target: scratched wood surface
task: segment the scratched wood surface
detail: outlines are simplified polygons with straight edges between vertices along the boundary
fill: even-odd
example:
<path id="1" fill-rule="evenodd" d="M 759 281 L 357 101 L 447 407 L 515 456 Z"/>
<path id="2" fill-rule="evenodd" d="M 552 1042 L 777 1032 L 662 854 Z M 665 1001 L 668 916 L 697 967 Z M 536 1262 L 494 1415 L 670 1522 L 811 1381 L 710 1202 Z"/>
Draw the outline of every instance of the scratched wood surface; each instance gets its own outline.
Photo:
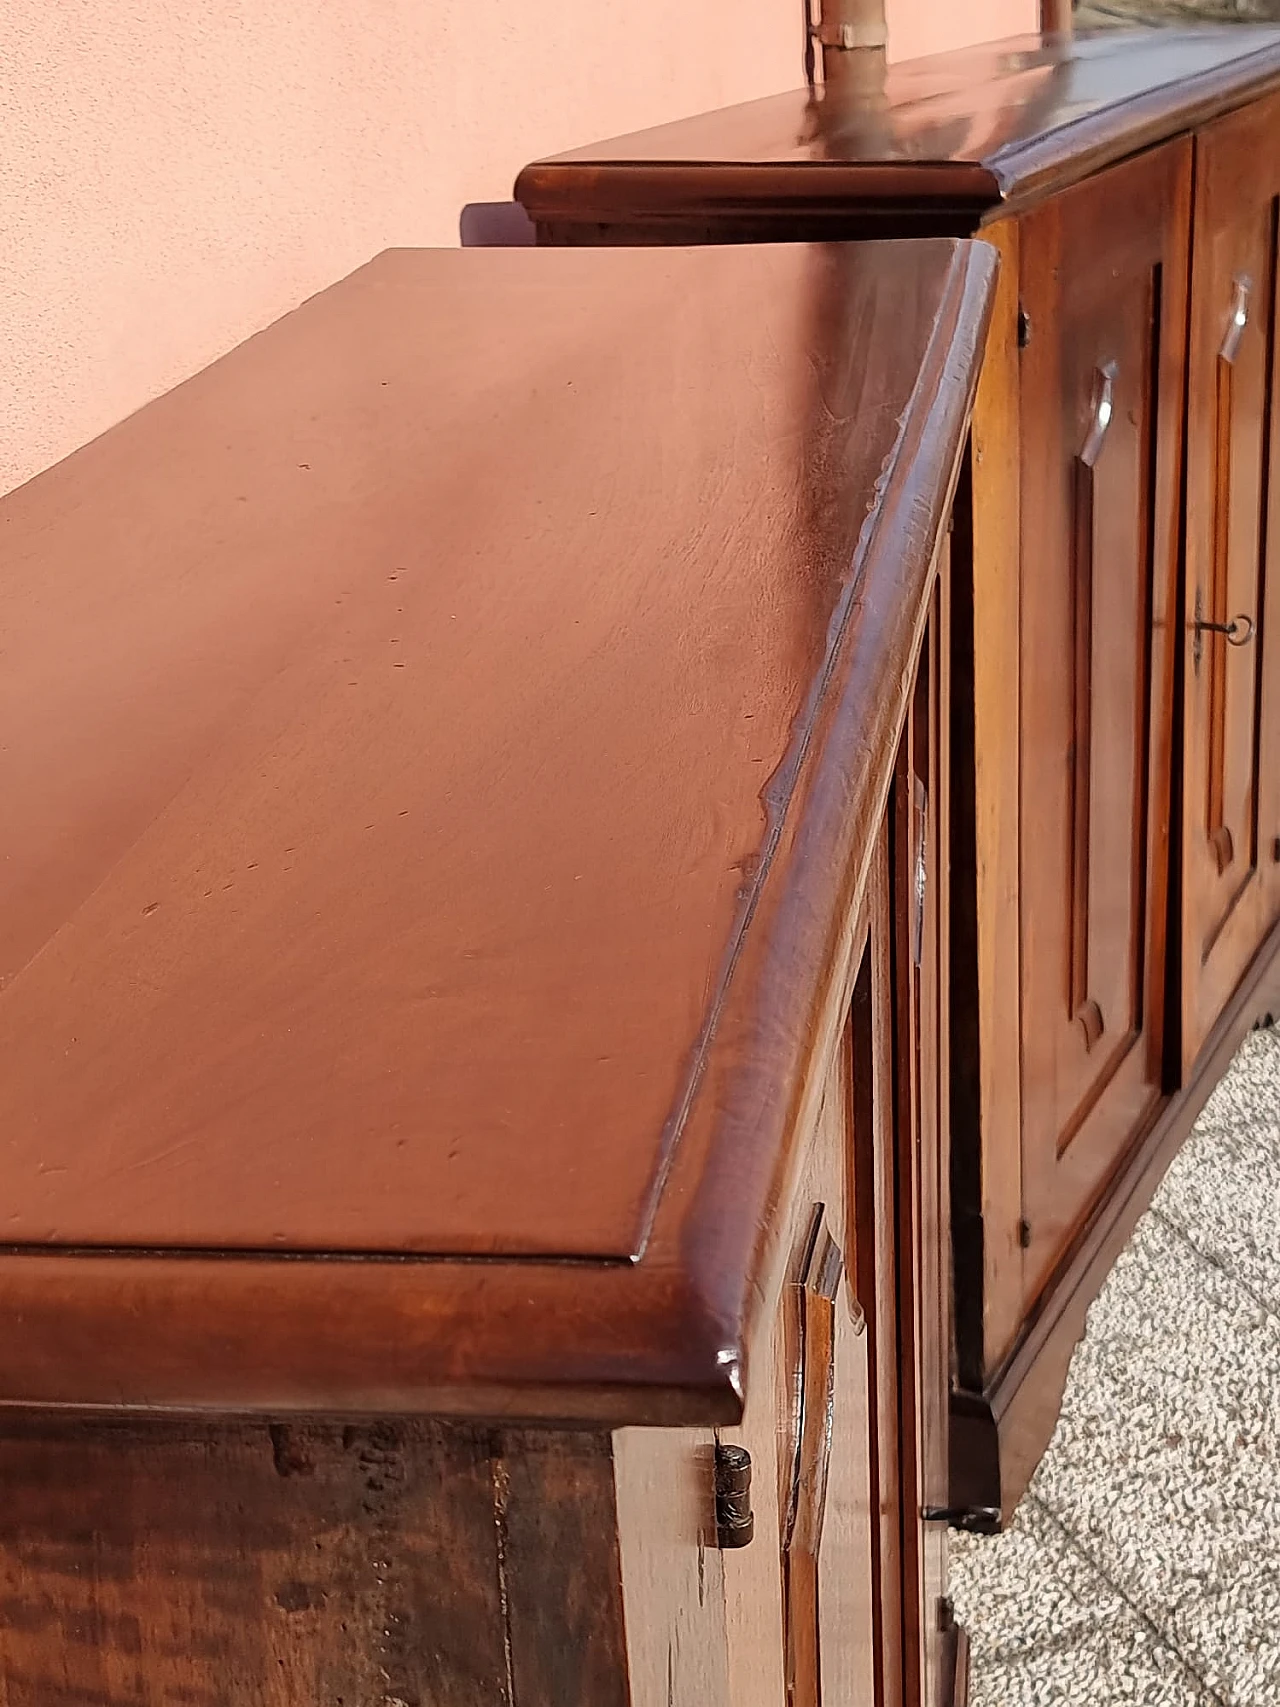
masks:
<path id="1" fill-rule="evenodd" d="M 7 1707 L 414 1707 L 563 1707 L 575 1701 L 611 1707 L 629 1700 L 609 1435 L 505 1434 L 427 1423 L 267 1426 L 45 1422 L 8 1423 L 0 1433 L 0 1698 Z"/>

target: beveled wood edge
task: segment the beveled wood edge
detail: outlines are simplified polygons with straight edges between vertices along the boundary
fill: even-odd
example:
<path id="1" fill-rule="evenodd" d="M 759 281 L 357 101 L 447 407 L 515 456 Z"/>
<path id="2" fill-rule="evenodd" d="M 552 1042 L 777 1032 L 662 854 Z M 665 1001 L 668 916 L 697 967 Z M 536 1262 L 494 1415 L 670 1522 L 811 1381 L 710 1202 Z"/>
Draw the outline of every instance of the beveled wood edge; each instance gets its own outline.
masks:
<path id="1" fill-rule="evenodd" d="M 996 151 L 988 160 L 1000 186 L 1003 206 L 994 213 L 1015 211 L 1103 168 L 1189 132 L 1224 113 L 1273 91 L 1280 83 L 1280 44 L 1268 43 L 1231 62 L 1159 86 L 1129 100 L 1070 121 L 1033 140 Z"/>
<path id="2" fill-rule="evenodd" d="M 969 161 L 841 162 L 837 161 L 755 162 L 597 160 L 574 162 L 569 155 L 529 162 L 516 177 L 513 194 L 533 220 L 563 225 L 706 220 L 776 216 L 838 221 L 884 211 L 887 202 L 899 216 L 965 213 L 974 228 L 1031 204 L 1099 170 L 1168 140 L 1280 87 L 1280 44 L 1266 43 L 1228 63 L 1168 83 L 1063 124 L 1035 138 L 994 151 L 985 164 Z"/>
<path id="3" fill-rule="evenodd" d="M 528 164 L 516 178 L 513 194 L 534 221 L 585 224 L 648 220 L 656 223 L 737 217 L 795 216 L 844 220 L 863 212 L 881 212 L 891 203 L 896 211 L 922 211 L 953 215 L 960 206 L 975 227 L 988 209 L 997 209 L 1003 192 L 996 174 L 978 163 L 892 162 L 861 165 L 838 162 L 746 163 L 650 162 L 585 163 L 542 161 Z"/>
<path id="4" fill-rule="evenodd" d="M 1000 1506 L 1007 1521 L 1048 1445 L 1060 1406 L 1071 1356 L 1084 1331 L 1085 1314 L 1238 1047 L 1262 1013 L 1280 1002 L 1280 923 L 1274 927 L 1213 1030 L 1184 1085 L 1158 1106 L 1111 1187 L 1044 1289 L 1017 1344 L 980 1393 L 953 1388 L 951 1414 L 977 1447 L 980 1462 L 957 1464 L 953 1455 L 952 1503 Z M 1040 1426 L 1011 1453 L 1010 1434 L 1019 1428 L 1022 1411 L 1034 1409 Z"/>
<path id="5" fill-rule="evenodd" d="M 927 613 L 939 535 L 959 469 L 990 309 L 997 257 L 987 244 L 957 245 L 921 372 L 857 548 L 853 598 L 772 870 L 709 1057 L 707 1081 L 750 1040 L 749 1071 L 728 1079 L 722 1101 L 703 1094 L 679 1143 L 644 1258 L 635 1264 L 577 1262 L 0 1253 L 0 1407 L 239 1416 L 430 1414 L 604 1424 L 712 1425 L 741 1419 L 748 1345 L 769 1293 L 780 1284 L 779 1232 L 770 1218 L 794 1166 L 794 1123 L 802 1087 L 812 1074 L 820 1017 L 841 971 L 826 960 L 860 903 Z M 815 990 L 814 966 L 827 967 L 826 983 Z"/>

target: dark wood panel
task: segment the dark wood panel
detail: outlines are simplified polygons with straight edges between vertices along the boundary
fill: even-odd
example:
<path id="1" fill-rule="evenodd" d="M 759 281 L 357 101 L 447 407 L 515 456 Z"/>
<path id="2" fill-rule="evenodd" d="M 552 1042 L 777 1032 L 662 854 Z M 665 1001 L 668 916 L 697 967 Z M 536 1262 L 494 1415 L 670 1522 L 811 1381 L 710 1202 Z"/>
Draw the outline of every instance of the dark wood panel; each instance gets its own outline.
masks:
<path id="1" fill-rule="evenodd" d="M 708 235 L 758 241 L 787 237 L 889 235 L 881 221 L 896 221 L 891 234 L 964 233 L 1012 206 L 1024 206 L 1274 87 L 1280 76 L 1280 33 L 1273 27 L 1236 26 L 1019 37 L 891 66 L 877 99 L 833 85 L 779 95 L 587 146 L 524 168 L 515 193 L 546 235 L 561 241 L 602 241 L 627 228 L 644 241 L 705 241 Z"/>
<path id="2" fill-rule="evenodd" d="M 1277 451 L 1276 344 L 1277 239 L 1280 216 L 1280 168 L 1276 164 L 1280 101 L 1274 98 L 1217 122 L 1198 137 L 1188 410 L 1184 711 L 1182 1063 L 1186 1072 L 1280 910 L 1276 837 L 1280 827 L 1280 575 L 1268 572 L 1280 549 L 1272 460 Z"/>
<path id="3" fill-rule="evenodd" d="M 0 1470 L 6 1491 L 0 1515 L 0 1692 L 8 1707 L 268 1707 L 378 1703 L 472 1707 L 629 1701 L 613 1504 L 613 1464 L 607 1435 L 494 1436 L 462 1427 L 417 1423 L 223 1427 L 42 1421 L 8 1423 L 0 1434 Z"/>
<path id="4" fill-rule="evenodd" d="M 1170 813 L 1173 661 L 1170 627 L 1176 589 L 1190 149 L 1180 142 L 1099 177 L 1026 216 L 1021 237 L 1021 295 L 1031 334 L 1022 358 L 1022 584 L 1021 739 L 1022 1151 L 1026 1296 L 1034 1298 L 1162 1092 L 1163 1008 Z M 1091 233 L 1108 231 L 1107 265 L 1081 265 Z"/>
<path id="5" fill-rule="evenodd" d="M 782 1297 L 779 1337 L 780 1555 L 786 1697 L 792 1707 L 820 1707 L 825 1700 L 872 1701 L 877 1673 L 875 1501 L 872 1494 L 873 1385 L 869 1357 L 866 1307 L 856 1295 L 855 1206 L 847 1195 L 855 1136 L 851 1128 L 852 1041 L 847 1021 L 838 1031 L 807 1160 L 800 1177 L 791 1229 L 792 1256 Z"/>
<path id="6" fill-rule="evenodd" d="M 892 818 L 893 969 L 898 1042 L 895 1050 L 898 1274 L 903 1602 L 905 1613 L 905 1700 L 941 1707 L 945 1676 L 942 1609 L 947 1579 L 947 1531 L 944 1524 L 923 1521 L 922 1512 L 948 1504 L 948 1401 L 951 1365 L 951 1297 L 948 1154 L 949 1068 L 945 1025 L 948 1000 L 947 763 L 942 706 L 949 679 L 945 558 L 895 777 Z"/>

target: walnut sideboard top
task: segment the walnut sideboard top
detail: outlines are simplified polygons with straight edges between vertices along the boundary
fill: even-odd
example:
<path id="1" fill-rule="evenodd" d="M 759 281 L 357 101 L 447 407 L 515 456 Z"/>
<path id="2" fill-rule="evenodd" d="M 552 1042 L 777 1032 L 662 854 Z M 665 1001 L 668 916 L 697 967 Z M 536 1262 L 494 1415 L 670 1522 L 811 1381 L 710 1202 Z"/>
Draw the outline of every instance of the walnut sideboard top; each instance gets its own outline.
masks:
<path id="1" fill-rule="evenodd" d="M 791 1091 L 804 1065 L 824 963 L 865 873 L 867 828 L 882 809 L 936 542 L 958 464 L 996 262 L 982 245 L 934 244 L 580 252 L 388 252 L 0 503 L 4 856 L 0 927 L 0 1402 L 41 1404 L 591 1416 L 612 1422 L 716 1420 L 739 1414 L 746 1328 L 768 1263 L 768 1206 L 787 1159 Z"/>
<path id="2" fill-rule="evenodd" d="M 1280 28 L 1261 24 L 1020 37 L 890 66 L 880 101 L 839 88 L 794 91 L 587 146 L 525 167 L 515 191 L 531 216 L 561 239 L 621 220 L 634 236 L 646 220 L 655 229 L 710 220 L 739 220 L 743 236 L 766 235 L 782 209 L 814 228 L 859 220 L 907 235 L 917 230 L 963 234 L 1280 84 Z"/>

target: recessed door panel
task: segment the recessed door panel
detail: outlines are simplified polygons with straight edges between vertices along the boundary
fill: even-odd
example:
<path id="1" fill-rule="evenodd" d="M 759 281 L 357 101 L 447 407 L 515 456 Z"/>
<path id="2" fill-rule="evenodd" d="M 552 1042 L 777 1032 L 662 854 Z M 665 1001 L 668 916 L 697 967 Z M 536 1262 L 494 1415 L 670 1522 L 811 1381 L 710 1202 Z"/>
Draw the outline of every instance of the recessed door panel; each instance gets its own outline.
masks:
<path id="1" fill-rule="evenodd" d="M 1274 607 L 1280 575 L 1267 570 L 1280 546 L 1270 468 L 1276 429 L 1277 240 L 1280 235 L 1280 101 L 1273 98 L 1209 126 L 1197 140 L 1196 242 L 1192 284 L 1187 457 L 1187 568 L 1184 604 L 1185 681 L 1183 1065 L 1188 1070 L 1280 911 L 1280 752 L 1280 676 Z"/>
<path id="2" fill-rule="evenodd" d="M 1170 632 L 1176 585 L 1190 145 L 1179 141 L 1050 200 L 1025 219 L 1021 238 L 1022 300 L 1028 335 L 1021 362 L 1022 452 L 1021 889 L 1024 1225 L 1028 1291 L 1039 1291 L 1162 1094 L 1163 1003 L 1170 811 L 1173 660 Z"/>

